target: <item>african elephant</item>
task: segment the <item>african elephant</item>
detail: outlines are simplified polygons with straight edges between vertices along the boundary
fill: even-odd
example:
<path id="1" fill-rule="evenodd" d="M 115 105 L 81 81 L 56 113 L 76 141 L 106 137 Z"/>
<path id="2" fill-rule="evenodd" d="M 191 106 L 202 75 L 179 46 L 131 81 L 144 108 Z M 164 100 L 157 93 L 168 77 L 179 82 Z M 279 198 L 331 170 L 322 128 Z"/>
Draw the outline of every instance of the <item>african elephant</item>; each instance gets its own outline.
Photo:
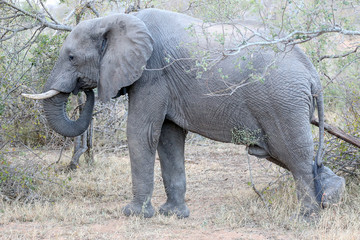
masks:
<path id="1" fill-rule="evenodd" d="M 179 217 L 189 217 L 189 210 L 184 200 L 186 185 L 184 163 L 184 145 L 187 131 L 194 132 L 211 139 L 223 142 L 233 142 L 247 145 L 248 153 L 271 161 L 290 170 L 297 184 L 297 192 L 304 214 L 319 210 L 319 205 L 316 201 L 317 190 L 313 181 L 321 166 L 321 155 L 319 150 L 317 164 L 313 164 L 314 150 L 310 121 L 317 106 L 320 123 L 320 150 L 322 146 L 323 124 L 323 108 L 322 91 L 318 76 L 311 62 L 297 46 L 256 46 L 241 49 L 238 44 L 242 41 L 253 42 L 264 39 L 253 34 L 262 29 L 253 23 L 242 22 L 233 26 L 208 26 L 201 21 L 186 15 L 155 9 L 146 9 L 134 14 L 120 14 L 84 21 L 75 27 L 64 42 L 58 59 L 39 98 L 45 98 L 43 105 L 49 125 L 61 135 L 72 137 L 79 135 L 86 130 L 91 119 L 95 98 L 92 89 L 97 88 L 98 98 L 105 102 L 127 92 L 129 99 L 127 134 L 131 165 L 133 200 L 122 209 L 125 215 L 141 215 L 152 218 L 154 211 L 151 200 L 153 190 L 155 154 L 158 150 L 167 200 L 160 208 L 160 214 L 175 214 Z M 70 93 L 76 93 L 81 90 L 86 93 L 87 99 L 82 115 L 75 121 L 69 120 L 65 112 L 65 104 Z M 226 32 L 222 39 L 218 32 Z M 248 31 L 254 25 L 257 31 Z"/>

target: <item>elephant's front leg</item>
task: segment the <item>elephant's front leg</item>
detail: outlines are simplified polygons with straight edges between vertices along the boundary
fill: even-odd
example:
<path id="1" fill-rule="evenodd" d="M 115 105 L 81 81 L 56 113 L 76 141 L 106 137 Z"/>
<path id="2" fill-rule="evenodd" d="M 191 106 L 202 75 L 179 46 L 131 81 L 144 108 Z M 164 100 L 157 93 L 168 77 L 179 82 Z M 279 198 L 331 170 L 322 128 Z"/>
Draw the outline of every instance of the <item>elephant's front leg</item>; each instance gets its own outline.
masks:
<path id="1" fill-rule="evenodd" d="M 154 168 L 155 154 L 158 140 L 160 135 L 161 123 L 155 125 L 150 123 L 148 127 L 143 126 L 140 128 L 136 127 L 128 121 L 127 134 L 130 157 L 131 165 L 133 201 L 123 208 L 123 213 L 127 216 L 133 215 L 142 216 L 146 218 L 149 218 L 153 216 L 155 212 L 151 202 L 154 184 Z"/>
<path id="2" fill-rule="evenodd" d="M 162 128 L 158 146 L 158 153 L 160 158 L 162 175 L 164 183 L 167 199 L 166 203 L 161 206 L 159 212 L 166 215 L 176 214 L 178 218 L 184 218 L 189 216 L 189 210 L 185 202 L 186 180 L 184 162 L 184 148 L 186 133 L 186 131 L 170 121 L 166 120 L 165 121 Z"/>

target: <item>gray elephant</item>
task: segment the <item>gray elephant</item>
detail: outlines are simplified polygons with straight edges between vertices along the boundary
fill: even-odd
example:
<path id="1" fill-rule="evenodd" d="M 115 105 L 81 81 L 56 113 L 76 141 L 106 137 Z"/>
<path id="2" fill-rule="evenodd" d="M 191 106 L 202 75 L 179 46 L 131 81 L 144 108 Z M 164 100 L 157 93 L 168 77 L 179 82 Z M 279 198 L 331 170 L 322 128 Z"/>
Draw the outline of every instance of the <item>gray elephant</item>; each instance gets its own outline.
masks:
<path id="1" fill-rule="evenodd" d="M 241 41 L 233 34 L 243 31 L 244 40 L 253 33 L 246 22 L 231 27 L 207 26 L 199 20 L 182 14 L 148 8 L 132 15 L 119 14 L 81 22 L 69 35 L 62 46 L 58 60 L 44 88 L 45 93 L 31 97 L 44 99 L 44 109 L 49 124 L 56 132 L 69 137 L 78 136 L 86 130 L 92 117 L 92 112 L 95 99 L 92 89 L 97 88 L 99 99 L 105 102 L 128 92 L 129 100 L 127 135 L 131 164 L 133 200 L 122 209 L 125 215 L 140 215 L 151 218 L 155 213 L 151 203 L 154 181 L 154 164 L 156 151 L 158 151 L 167 200 L 160 208 L 159 212 L 166 215 L 175 214 L 179 217 L 189 217 L 189 210 L 184 200 L 186 185 L 184 163 L 184 145 L 187 131 L 194 132 L 211 139 L 223 142 L 233 142 L 247 145 L 249 154 L 269 160 L 291 171 L 297 183 L 297 193 L 304 215 L 320 209 L 316 199 L 317 190 L 314 183 L 314 175 L 321 174 L 321 158 L 318 152 L 317 164 L 313 164 L 314 147 L 310 122 L 317 105 L 320 123 L 320 136 L 323 136 L 323 104 L 321 87 L 318 76 L 311 62 L 297 46 L 280 48 L 255 46 L 239 50 L 234 43 Z M 65 112 L 65 104 L 70 93 L 76 93 L 81 90 L 86 93 L 87 99 L 82 115 L 75 121 L 69 120 Z M 343 178 L 336 179 L 340 188 L 331 191 L 341 196 L 343 185 Z M 225 32 L 227 37 L 223 39 L 219 36 L 218 31 Z M 249 42 L 262 39 L 256 36 L 248 38 Z"/>

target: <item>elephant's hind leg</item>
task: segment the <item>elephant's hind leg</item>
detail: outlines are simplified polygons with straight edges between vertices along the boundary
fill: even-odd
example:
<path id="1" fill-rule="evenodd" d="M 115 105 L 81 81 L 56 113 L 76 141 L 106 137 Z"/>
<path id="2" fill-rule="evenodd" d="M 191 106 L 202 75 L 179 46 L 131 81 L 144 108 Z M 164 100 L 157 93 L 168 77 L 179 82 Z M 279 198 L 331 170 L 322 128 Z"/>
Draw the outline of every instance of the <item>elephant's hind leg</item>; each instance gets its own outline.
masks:
<path id="1" fill-rule="evenodd" d="M 162 175 L 167 197 L 167 202 L 160 207 L 159 212 L 165 215 L 175 214 L 180 218 L 184 218 L 189 216 L 189 210 L 185 203 L 186 182 L 184 162 L 184 148 L 186 133 L 186 131 L 170 121 L 166 120 L 165 121 L 162 128 L 158 146 L 158 152 L 160 159 Z"/>
<path id="2" fill-rule="evenodd" d="M 307 117 L 303 117 L 303 121 L 298 122 L 296 121 L 288 121 L 279 128 L 277 132 L 280 133 L 276 136 L 270 136 L 268 139 L 269 145 L 275 159 L 284 164 L 291 172 L 296 182 L 296 187 L 298 199 L 301 205 L 301 214 L 305 216 L 309 216 L 318 211 L 319 206 L 316 202 L 314 181 L 313 168 L 313 157 L 314 153 L 313 142 L 310 123 L 308 122 Z M 296 118 L 301 120 L 301 117 Z"/>

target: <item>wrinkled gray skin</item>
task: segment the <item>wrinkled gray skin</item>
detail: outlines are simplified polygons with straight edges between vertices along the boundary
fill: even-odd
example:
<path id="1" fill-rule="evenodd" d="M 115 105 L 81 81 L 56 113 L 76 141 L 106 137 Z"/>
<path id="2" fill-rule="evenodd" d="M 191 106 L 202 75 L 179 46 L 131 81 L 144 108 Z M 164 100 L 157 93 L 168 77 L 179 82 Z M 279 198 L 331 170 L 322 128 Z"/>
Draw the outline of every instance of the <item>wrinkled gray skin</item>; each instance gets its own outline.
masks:
<path id="1" fill-rule="evenodd" d="M 318 177 L 322 180 L 320 180 L 322 186 L 320 187 L 323 189 L 323 193 L 321 197 L 321 201 L 320 202 L 323 208 L 327 208 L 332 205 L 335 204 L 339 203 L 343 194 L 345 190 L 345 182 L 344 178 L 338 176 L 328 168 L 324 166 L 321 173 L 320 173 Z"/>
<path id="2" fill-rule="evenodd" d="M 312 169 L 314 150 L 310 122 L 317 101 L 320 117 L 323 117 L 321 88 L 318 76 L 308 58 L 296 46 L 276 55 L 271 49 L 260 49 L 244 50 L 237 55 L 224 57 L 198 78 L 194 60 L 188 60 L 201 48 L 191 43 L 198 42 L 211 48 L 218 46 L 215 42 L 206 42 L 190 33 L 189 25 L 200 26 L 201 22 L 188 16 L 149 8 L 134 15 L 117 15 L 81 22 L 70 34 L 64 43 L 58 60 L 45 86 L 45 90 L 54 89 L 63 93 L 44 102 L 45 112 L 51 127 L 61 134 L 67 136 L 76 136 L 85 131 L 91 118 L 94 99 L 91 89 L 97 87 L 100 100 L 107 101 L 117 95 L 120 89 L 126 88 L 129 98 L 127 133 L 131 164 L 133 201 L 123 208 L 124 215 L 142 215 L 146 217 L 153 217 L 154 209 L 151 203 L 154 180 L 154 163 L 156 150 L 158 151 L 167 199 L 166 203 L 160 207 L 160 214 L 175 214 L 179 217 L 189 217 L 189 210 L 184 200 L 186 185 L 184 165 L 184 142 L 188 130 L 218 141 L 232 142 L 232 132 L 235 128 L 257 132 L 258 141 L 247 148 L 250 154 L 267 159 L 290 170 L 296 180 L 298 197 L 302 204 L 303 213 L 307 214 L 317 210 L 320 205 L 316 203 Z M 76 93 L 80 90 L 87 90 L 88 100 L 83 113 L 77 121 L 70 121 L 64 112 L 64 106 L 69 92 Z M 264 78 L 260 81 L 255 79 L 254 75 L 263 73 Z M 181 59 L 171 63 L 166 59 Z M 332 193 L 341 192 L 336 186 Z M 229 86 L 235 87 L 244 84 L 235 90 Z M 330 178 L 328 186 L 333 182 Z M 268 67 L 274 61 L 273 67 Z"/>

